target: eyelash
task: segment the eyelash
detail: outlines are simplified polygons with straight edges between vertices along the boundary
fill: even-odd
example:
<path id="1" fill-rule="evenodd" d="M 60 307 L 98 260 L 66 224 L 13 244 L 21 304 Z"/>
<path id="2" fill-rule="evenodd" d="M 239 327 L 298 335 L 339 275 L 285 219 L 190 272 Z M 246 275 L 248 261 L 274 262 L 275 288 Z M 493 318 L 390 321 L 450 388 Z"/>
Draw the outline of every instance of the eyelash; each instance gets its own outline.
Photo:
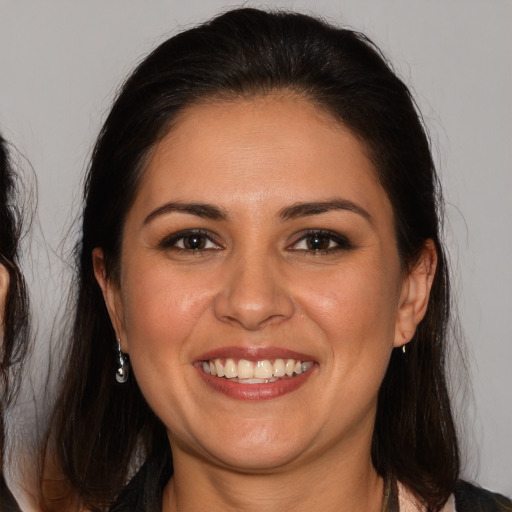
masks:
<path id="1" fill-rule="evenodd" d="M 354 245 L 350 242 L 348 238 L 335 232 L 327 230 L 316 229 L 302 233 L 300 237 L 286 248 L 291 251 L 315 255 L 322 254 L 331 254 L 338 251 L 354 249 Z M 222 245 L 216 241 L 214 236 L 206 230 L 195 229 L 180 231 L 164 238 L 159 245 L 160 249 L 165 250 L 173 249 L 172 250 L 195 254 L 200 254 L 212 250 L 223 249 Z M 301 248 L 296 247 L 302 242 L 308 243 L 308 239 L 311 239 L 316 236 L 321 241 L 329 243 L 326 249 L 312 249 L 307 247 Z M 185 246 L 187 238 L 190 239 L 195 237 L 207 245 L 211 243 L 211 247 L 190 248 Z M 177 245 L 181 242 L 182 246 Z"/>
<path id="2" fill-rule="evenodd" d="M 349 250 L 356 248 L 349 240 L 347 237 L 335 232 L 327 230 L 316 229 L 314 230 L 310 230 L 302 234 L 302 236 L 290 246 L 290 250 L 295 251 L 302 251 L 307 254 L 311 254 L 315 255 L 322 254 L 331 254 L 338 251 Z M 318 238 L 328 242 L 328 247 L 324 249 L 315 249 L 307 248 L 297 249 L 296 246 L 301 242 L 307 243 L 308 239 L 312 239 L 314 237 L 318 237 Z"/>
<path id="3" fill-rule="evenodd" d="M 175 233 L 165 238 L 160 242 L 159 247 L 164 250 L 168 250 L 170 249 L 194 254 L 198 254 L 215 249 L 221 249 L 222 247 L 215 239 L 215 237 L 209 232 L 205 230 L 196 229 L 192 230 L 186 230 Z M 195 237 L 200 238 L 207 244 L 211 243 L 214 247 L 207 247 L 194 249 L 185 247 L 185 239 Z M 183 247 L 177 246 L 180 241 L 183 243 Z"/>

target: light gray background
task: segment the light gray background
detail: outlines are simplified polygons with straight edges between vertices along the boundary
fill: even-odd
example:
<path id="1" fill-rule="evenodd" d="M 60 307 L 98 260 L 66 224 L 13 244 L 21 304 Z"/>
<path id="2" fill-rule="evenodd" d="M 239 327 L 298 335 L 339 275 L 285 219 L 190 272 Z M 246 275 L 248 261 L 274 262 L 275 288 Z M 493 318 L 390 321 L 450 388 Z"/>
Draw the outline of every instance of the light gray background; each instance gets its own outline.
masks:
<path id="1" fill-rule="evenodd" d="M 466 476 L 491 489 L 512 495 L 512 266 L 509 259 L 512 252 L 512 2 L 508 0 L 364 0 L 284 1 L 269 3 L 249 2 L 244 5 L 282 6 L 320 14 L 364 32 L 374 39 L 391 59 L 400 75 L 413 89 L 430 130 L 448 205 L 447 239 L 455 274 L 455 284 L 468 353 L 474 393 L 458 394 L 458 407 L 466 418 Z M 90 149 L 117 87 L 137 61 L 166 37 L 237 3 L 217 0 L 92 0 L 82 1 L 0 0 L 0 129 L 32 163 L 38 182 L 40 228 L 50 249 L 46 251 L 36 225 L 36 242 L 32 245 L 34 262 L 27 270 L 34 290 L 34 309 L 39 322 L 39 332 L 30 367 L 40 406 L 36 418 L 30 406 L 29 378 L 25 383 L 25 402 L 10 420 L 11 430 L 21 444 L 30 447 L 31 431 L 43 425 L 44 404 L 40 390 L 49 343 L 48 335 L 58 304 L 65 294 L 68 271 L 59 259 L 75 241 L 75 231 L 67 232 L 78 211 L 81 180 Z"/>

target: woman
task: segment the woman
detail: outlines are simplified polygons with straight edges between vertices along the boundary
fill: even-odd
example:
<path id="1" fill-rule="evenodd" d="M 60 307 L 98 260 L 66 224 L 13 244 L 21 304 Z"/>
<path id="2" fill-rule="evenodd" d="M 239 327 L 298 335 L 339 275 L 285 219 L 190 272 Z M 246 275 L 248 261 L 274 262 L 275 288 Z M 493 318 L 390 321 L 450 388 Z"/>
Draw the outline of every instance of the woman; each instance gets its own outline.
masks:
<path id="1" fill-rule="evenodd" d="M 428 141 L 409 91 L 390 69 L 378 50 L 362 35 L 302 15 L 241 8 L 167 40 L 141 63 L 124 85 L 104 125 L 93 154 L 86 185 L 81 241 L 78 247 L 78 293 L 69 364 L 52 423 L 49 446 L 79 502 L 77 508 L 114 511 L 237 510 L 453 510 L 455 498 L 459 512 L 466 502 L 497 511 L 506 499 L 459 482 L 459 453 L 444 373 L 447 323 L 449 318 L 449 281 L 440 234 L 441 198 Z"/>
<path id="2" fill-rule="evenodd" d="M 6 484 L 3 471 L 5 448 L 4 415 L 6 407 L 10 404 L 18 382 L 18 372 L 26 351 L 28 323 L 28 302 L 23 278 L 17 263 L 19 252 L 18 244 L 21 234 L 21 211 L 14 205 L 13 198 L 15 186 L 15 177 L 9 165 L 6 141 L 0 137 L 0 394 L 0 508 L 2 512 L 19 510 L 16 503 Z"/>

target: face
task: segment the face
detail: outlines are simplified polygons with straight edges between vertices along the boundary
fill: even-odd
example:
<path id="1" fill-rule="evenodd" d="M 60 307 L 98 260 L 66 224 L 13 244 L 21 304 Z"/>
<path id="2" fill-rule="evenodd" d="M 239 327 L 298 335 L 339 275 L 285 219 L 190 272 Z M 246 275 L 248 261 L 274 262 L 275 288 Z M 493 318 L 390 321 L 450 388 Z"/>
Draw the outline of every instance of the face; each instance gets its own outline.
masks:
<path id="1" fill-rule="evenodd" d="M 433 259 L 409 273 L 402 268 L 396 245 L 392 207 L 378 180 L 363 143 L 329 116 L 301 97 L 272 95 L 263 98 L 195 105 L 184 112 L 153 152 L 124 228 L 119 284 L 106 278 L 101 250 L 94 251 L 94 266 L 115 328 L 145 398 L 167 428 L 174 458 L 183 453 L 243 471 L 270 470 L 356 452 L 369 454 L 378 392 L 393 348 L 409 340 L 424 311 Z"/>
<path id="2" fill-rule="evenodd" d="M 9 283 L 9 274 L 6 268 L 0 263 L 0 340 L 2 339 L 3 331 L 3 327 L 5 311 L 5 307 L 6 299 Z"/>

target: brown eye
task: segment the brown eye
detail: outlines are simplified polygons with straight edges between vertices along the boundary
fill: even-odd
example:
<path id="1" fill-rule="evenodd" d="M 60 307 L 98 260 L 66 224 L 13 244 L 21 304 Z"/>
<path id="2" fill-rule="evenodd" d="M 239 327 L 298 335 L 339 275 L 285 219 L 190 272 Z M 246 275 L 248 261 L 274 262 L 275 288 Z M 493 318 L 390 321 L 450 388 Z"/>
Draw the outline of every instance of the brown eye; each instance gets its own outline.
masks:
<path id="1" fill-rule="evenodd" d="M 206 248 L 207 243 L 207 239 L 204 235 L 198 234 L 190 234 L 192 235 L 184 236 L 182 239 L 183 248 L 189 250 L 202 250 Z"/>
<path id="2" fill-rule="evenodd" d="M 296 251 L 303 251 L 306 253 L 320 254 L 325 253 L 332 253 L 336 251 L 347 250 L 355 248 L 345 236 L 338 233 L 324 230 L 315 230 L 305 234 L 290 247 L 291 250 Z"/>
<path id="3" fill-rule="evenodd" d="M 331 246 L 332 239 L 325 235 L 318 234 L 314 234 L 309 236 L 305 239 L 308 250 L 315 251 L 325 251 L 332 247 Z"/>
<path id="4" fill-rule="evenodd" d="M 187 230 L 178 232 L 162 240 L 159 245 L 164 250 L 172 250 L 187 251 L 193 253 L 197 253 L 212 250 L 218 250 L 222 248 L 219 244 L 215 242 L 213 236 L 208 233 L 197 230 Z"/>

